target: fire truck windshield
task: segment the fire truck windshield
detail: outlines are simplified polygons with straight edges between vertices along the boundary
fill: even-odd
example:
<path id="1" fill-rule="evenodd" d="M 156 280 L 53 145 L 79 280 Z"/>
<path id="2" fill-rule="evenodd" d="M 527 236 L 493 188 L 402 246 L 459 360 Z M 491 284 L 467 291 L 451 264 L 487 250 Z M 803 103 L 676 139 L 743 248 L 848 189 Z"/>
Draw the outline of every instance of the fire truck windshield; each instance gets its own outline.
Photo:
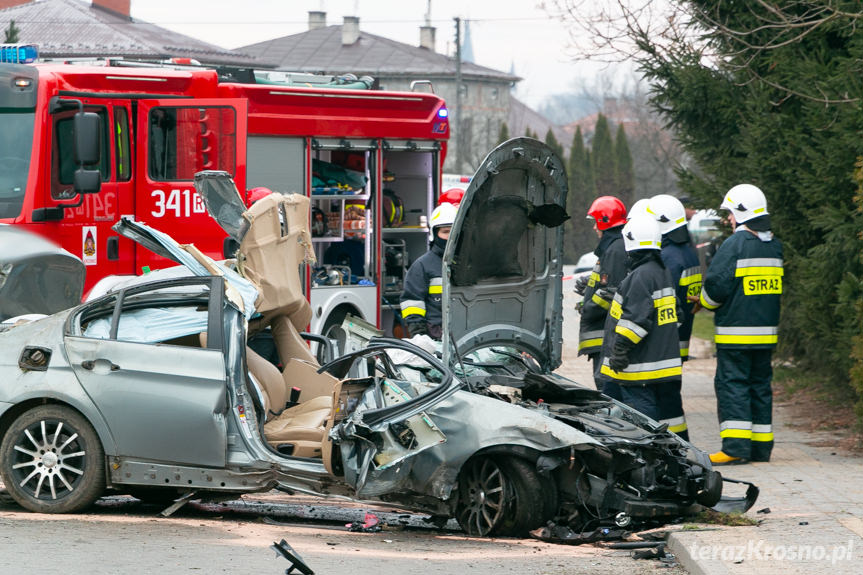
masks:
<path id="1" fill-rule="evenodd" d="M 33 111 L 0 110 L 0 219 L 16 217 L 20 214 L 26 190 L 34 130 L 35 114 Z"/>

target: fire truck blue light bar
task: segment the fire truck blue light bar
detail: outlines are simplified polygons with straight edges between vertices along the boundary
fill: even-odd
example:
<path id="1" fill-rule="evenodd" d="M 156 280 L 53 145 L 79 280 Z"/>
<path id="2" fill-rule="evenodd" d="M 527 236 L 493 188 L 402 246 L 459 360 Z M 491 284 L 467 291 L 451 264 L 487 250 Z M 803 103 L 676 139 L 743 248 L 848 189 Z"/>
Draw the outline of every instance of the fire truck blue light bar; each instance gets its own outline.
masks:
<path id="1" fill-rule="evenodd" d="M 38 58 L 38 49 L 36 45 L 28 44 L 0 44 L 0 63 L 8 63 L 27 64 L 35 62 Z"/>

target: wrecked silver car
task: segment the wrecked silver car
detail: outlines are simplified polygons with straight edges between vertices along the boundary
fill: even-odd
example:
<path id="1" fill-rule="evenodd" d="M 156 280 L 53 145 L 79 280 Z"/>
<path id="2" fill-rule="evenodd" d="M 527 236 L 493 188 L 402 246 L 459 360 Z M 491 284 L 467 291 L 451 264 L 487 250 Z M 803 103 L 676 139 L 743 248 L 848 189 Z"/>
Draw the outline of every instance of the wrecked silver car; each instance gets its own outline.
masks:
<path id="1" fill-rule="evenodd" d="M 311 314 L 296 269 L 310 258 L 309 201 L 305 196 L 272 194 L 247 209 L 225 173 L 199 173 L 195 183 L 211 214 L 239 245 L 236 262 L 219 263 L 141 223 L 122 219 L 114 229 L 182 265 L 192 274 L 153 273 L 96 300 L 0 334 L 0 473 L 11 496 L 28 510 L 59 513 L 82 510 L 108 491 L 144 497 L 222 498 L 269 489 L 388 502 L 441 517 L 453 517 L 471 535 L 521 535 L 552 520 L 573 526 L 671 518 L 719 501 L 723 483 L 703 453 L 634 411 L 551 373 L 561 360 L 560 266 L 566 185 L 560 160 L 545 146 L 531 139 L 510 140 L 490 154 L 465 196 L 445 256 L 445 333 L 442 357 L 403 340 L 373 340 L 321 368 L 300 334 Z M 249 348 L 250 337 L 265 330 L 271 333 L 280 361 L 278 367 Z M 499 235 L 492 241 L 478 230 Z"/>

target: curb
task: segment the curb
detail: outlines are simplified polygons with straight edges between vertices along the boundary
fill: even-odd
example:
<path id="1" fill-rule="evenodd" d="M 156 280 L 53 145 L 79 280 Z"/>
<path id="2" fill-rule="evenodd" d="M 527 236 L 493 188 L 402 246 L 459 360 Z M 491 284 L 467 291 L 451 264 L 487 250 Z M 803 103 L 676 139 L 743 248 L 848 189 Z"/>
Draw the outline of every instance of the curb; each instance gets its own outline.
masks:
<path id="1" fill-rule="evenodd" d="M 708 570 L 692 556 L 684 543 L 682 534 L 673 532 L 668 534 L 668 548 L 674 555 L 680 565 L 691 575 L 716 575 L 729 573 L 726 569 L 718 570 Z"/>

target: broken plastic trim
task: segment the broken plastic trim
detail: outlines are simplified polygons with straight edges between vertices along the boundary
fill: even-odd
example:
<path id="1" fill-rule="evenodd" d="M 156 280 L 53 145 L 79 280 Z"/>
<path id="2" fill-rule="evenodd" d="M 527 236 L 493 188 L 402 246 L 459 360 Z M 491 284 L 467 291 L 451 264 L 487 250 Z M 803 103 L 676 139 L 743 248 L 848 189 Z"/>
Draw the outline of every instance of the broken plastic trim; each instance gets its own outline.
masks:
<path id="1" fill-rule="evenodd" d="M 292 565 L 284 572 L 288 575 L 292 573 L 296 570 L 305 575 L 314 575 L 314 571 L 310 568 L 296 551 L 284 539 L 278 542 L 269 547 L 276 552 L 278 557 L 280 555 L 289 561 Z"/>
<path id="2" fill-rule="evenodd" d="M 745 496 L 741 497 L 730 497 L 722 496 L 719 502 L 710 508 L 715 511 L 725 513 L 742 513 L 750 509 L 756 501 L 759 495 L 760 491 L 758 487 L 750 482 L 722 477 L 722 481 L 727 482 L 748 485 Z"/>

